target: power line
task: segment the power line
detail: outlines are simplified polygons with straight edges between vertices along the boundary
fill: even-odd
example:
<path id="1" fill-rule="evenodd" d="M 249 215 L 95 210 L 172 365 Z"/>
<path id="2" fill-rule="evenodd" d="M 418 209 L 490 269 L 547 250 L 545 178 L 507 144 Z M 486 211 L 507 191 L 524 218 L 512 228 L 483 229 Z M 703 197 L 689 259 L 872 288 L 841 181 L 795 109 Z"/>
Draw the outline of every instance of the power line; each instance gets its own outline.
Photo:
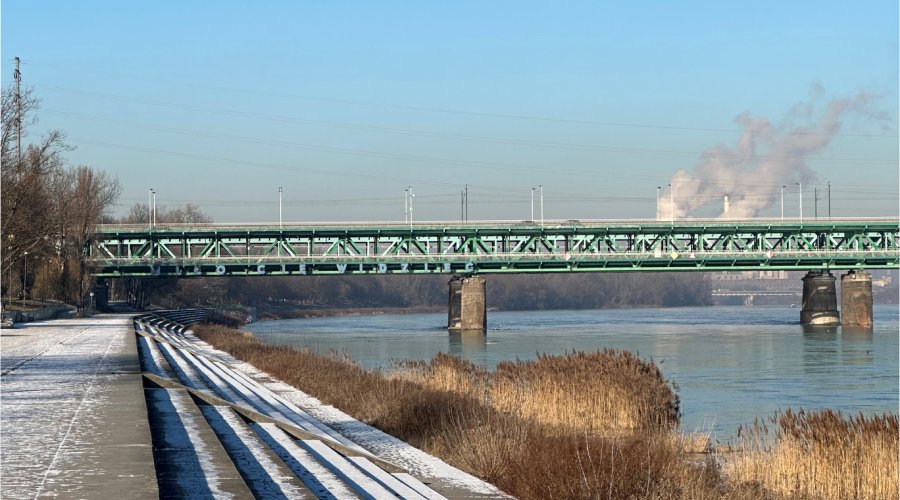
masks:
<path id="1" fill-rule="evenodd" d="M 380 127 L 356 126 L 352 127 L 367 130 L 376 130 L 388 133 L 400 133 L 412 135 L 502 144 L 506 144 L 574 150 L 606 152 L 631 153 L 713 158 L 721 158 L 752 161 L 776 161 L 813 160 L 820 162 L 845 164 L 896 163 L 894 159 L 841 158 L 809 157 L 804 158 L 767 155 L 745 155 L 737 153 L 713 152 L 706 151 L 700 152 L 646 148 L 632 148 L 612 146 L 595 146 L 580 144 L 563 143 L 454 134 L 449 134 Z M 226 134 L 220 134 L 190 129 L 163 126 L 49 109 L 45 109 L 44 112 L 57 115 L 106 123 L 115 123 L 131 127 L 213 138 L 224 138 L 234 140 L 286 147 L 326 147 L 321 146 Z M 328 122 L 306 120 L 295 121 L 333 126 Z"/>
<path id="2" fill-rule="evenodd" d="M 724 132 L 731 133 L 740 132 L 740 129 L 732 129 L 709 127 L 700 127 L 624 122 L 561 118 L 503 113 L 483 112 L 464 110 L 456 110 L 443 108 L 380 103 L 343 99 L 313 97 L 230 88 L 226 87 L 195 84 L 190 85 L 229 91 L 283 98 L 307 100 L 359 106 L 374 107 L 446 114 L 451 114 L 515 120 L 560 123 L 613 127 L 670 130 L 680 130 L 702 132 Z M 36 83 L 32 85 L 48 89 L 110 98 L 130 100 L 134 102 L 156 103 L 160 105 L 172 105 L 172 103 L 136 98 L 132 98 L 111 94 L 74 89 L 46 84 Z M 890 134 L 869 134 L 829 133 L 809 131 L 796 131 L 796 135 L 807 135 L 814 136 L 823 135 L 849 137 L 878 137 L 895 138 Z M 173 82 L 178 84 L 186 85 L 182 82 Z M 255 113 L 246 113 L 254 115 L 262 115 Z"/>

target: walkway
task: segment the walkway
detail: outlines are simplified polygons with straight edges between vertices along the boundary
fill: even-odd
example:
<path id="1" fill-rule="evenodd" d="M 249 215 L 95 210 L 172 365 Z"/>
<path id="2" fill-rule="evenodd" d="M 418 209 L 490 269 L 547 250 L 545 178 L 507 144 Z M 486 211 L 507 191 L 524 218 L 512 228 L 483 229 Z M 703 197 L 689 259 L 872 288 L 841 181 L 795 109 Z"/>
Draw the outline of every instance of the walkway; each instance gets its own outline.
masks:
<path id="1" fill-rule="evenodd" d="M 26 324 L 0 333 L 0 424 L 3 430 L 0 445 L 0 490 L 3 498 L 73 497 L 94 498 L 480 498 L 503 496 L 496 488 L 281 384 L 197 340 L 180 325 L 153 315 L 136 319 L 124 315 Z"/>
<path id="2" fill-rule="evenodd" d="M 158 496 L 146 409 L 131 321 L 126 315 L 29 323 L 0 332 L 0 473 L 2 498 L 70 497 L 93 498 L 152 498 Z"/>

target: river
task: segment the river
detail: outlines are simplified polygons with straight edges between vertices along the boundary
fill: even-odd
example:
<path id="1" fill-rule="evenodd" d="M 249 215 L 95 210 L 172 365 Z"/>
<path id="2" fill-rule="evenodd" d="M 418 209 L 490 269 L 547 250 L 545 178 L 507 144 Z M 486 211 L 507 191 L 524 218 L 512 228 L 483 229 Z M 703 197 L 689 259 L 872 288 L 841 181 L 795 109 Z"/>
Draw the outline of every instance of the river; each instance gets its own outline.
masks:
<path id="1" fill-rule="evenodd" d="M 489 312 L 488 334 L 447 334 L 445 314 L 406 314 L 346 316 L 257 322 L 246 326 L 259 340 L 273 344 L 307 347 L 319 353 L 343 352 L 367 367 L 390 369 L 395 359 L 429 359 L 438 352 L 451 352 L 489 369 L 501 360 L 532 359 L 539 353 L 557 354 L 575 350 L 585 351 L 612 348 L 632 351 L 659 364 L 666 378 L 676 383 L 681 401 L 683 430 L 708 432 L 721 443 L 733 438 L 740 424 L 752 422 L 755 417 L 768 418 L 781 408 L 831 408 L 849 414 L 898 413 L 898 305 L 876 305 L 874 330 L 826 329 L 812 330 L 799 325 L 799 310 L 786 307 L 723 307 L 557 311 Z"/>

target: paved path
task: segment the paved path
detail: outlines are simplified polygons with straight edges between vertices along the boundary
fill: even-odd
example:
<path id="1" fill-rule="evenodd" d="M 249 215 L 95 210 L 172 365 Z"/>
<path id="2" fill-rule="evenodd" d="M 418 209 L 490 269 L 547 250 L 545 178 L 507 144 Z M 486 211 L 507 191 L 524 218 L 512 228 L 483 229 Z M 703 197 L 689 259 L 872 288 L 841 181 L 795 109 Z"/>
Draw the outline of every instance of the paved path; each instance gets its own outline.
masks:
<path id="1" fill-rule="evenodd" d="M 130 316 L 99 317 L 29 323 L 0 333 L 0 491 L 3 498 L 71 497 L 90 498 L 152 498 L 158 496 L 146 406 Z"/>
<path id="2" fill-rule="evenodd" d="M 245 366 L 199 341 L 179 324 L 159 316 L 108 315 L 91 318 L 28 323 L 0 332 L 0 497 L 14 499 L 53 497 L 70 498 L 420 498 L 482 498 L 504 496 L 495 488 L 401 442 L 303 396 L 306 411 L 290 402 L 300 392 L 273 381 Z M 275 382 L 276 392 L 265 384 Z M 187 314 L 178 310 L 169 315 Z"/>

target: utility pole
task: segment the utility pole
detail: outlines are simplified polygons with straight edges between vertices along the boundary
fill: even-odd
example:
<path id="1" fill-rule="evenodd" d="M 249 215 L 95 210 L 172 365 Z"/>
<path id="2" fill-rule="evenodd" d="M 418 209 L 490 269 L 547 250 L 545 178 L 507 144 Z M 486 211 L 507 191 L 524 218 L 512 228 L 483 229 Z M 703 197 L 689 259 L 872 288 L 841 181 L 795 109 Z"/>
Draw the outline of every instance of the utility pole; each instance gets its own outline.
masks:
<path id="1" fill-rule="evenodd" d="M 20 88 L 21 81 L 20 62 L 20 58 L 15 56 L 15 64 L 14 77 L 16 84 L 16 94 L 15 98 L 16 102 L 16 115 L 17 137 L 17 159 L 21 169 L 22 153 L 21 147 L 22 123 L 22 119 L 21 115 L 22 111 L 22 102 Z"/>

